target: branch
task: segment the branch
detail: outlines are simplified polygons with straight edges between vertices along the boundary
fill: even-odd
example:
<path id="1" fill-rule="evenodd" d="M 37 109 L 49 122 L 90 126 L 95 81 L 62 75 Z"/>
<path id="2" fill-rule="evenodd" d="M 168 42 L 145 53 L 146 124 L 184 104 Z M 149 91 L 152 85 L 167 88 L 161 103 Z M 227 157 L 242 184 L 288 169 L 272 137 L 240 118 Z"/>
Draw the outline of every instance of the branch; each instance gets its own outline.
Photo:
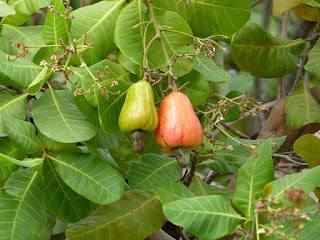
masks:
<path id="1" fill-rule="evenodd" d="M 257 1 L 251 4 L 251 8 L 255 7 L 255 6 L 264 1 L 265 0 L 257 0 Z"/>
<path id="2" fill-rule="evenodd" d="M 229 130 L 239 136 L 245 139 L 251 139 L 250 137 L 243 133 L 233 128 L 225 123 L 221 122 L 220 124 L 225 128 Z"/>
<path id="3" fill-rule="evenodd" d="M 193 177 L 195 176 L 196 169 L 196 165 L 197 159 L 198 158 L 194 157 L 191 160 L 192 164 L 190 172 L 189 172 L 183 182 L 184 185 L 188 187 L 189 187 Z"/>
<path id="4" fill-rule="evenodd" d="M 280 38 L 285 39 L 287 38 L 288 25 L 290 16 L 290 10 L 284 13 L 283 18 L 281 23 L 280 34 Z M 277 98 L 278 100 L 284 97 L 285 93 L 284 85 L 285 77 L 282 77 L 277 79 Z"/>

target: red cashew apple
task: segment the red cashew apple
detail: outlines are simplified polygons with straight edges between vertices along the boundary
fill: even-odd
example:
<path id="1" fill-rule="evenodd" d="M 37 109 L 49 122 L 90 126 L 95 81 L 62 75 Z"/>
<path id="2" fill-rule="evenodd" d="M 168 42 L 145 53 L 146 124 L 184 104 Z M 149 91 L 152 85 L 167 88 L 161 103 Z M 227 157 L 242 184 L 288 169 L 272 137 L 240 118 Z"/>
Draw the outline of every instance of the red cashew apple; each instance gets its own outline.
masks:
<path id="1" fill-rule="evenodd" d="M 194 111 L 191 103 L 188 97 L 184 94 L 180 92 L 173 92 L 164 98 L 160 106 L 158 115 L 159 117 L 159 122 L 156 133 L 156 140 L 162 149 L 164 153 L 170 154 L 174 153 L 176 155 L 178 162 L 181 167 L 186 167 L 190 160 L 190 151 L 198 146 L 202 143 L 203 136 L 203 132 L 201 124 Z"/>

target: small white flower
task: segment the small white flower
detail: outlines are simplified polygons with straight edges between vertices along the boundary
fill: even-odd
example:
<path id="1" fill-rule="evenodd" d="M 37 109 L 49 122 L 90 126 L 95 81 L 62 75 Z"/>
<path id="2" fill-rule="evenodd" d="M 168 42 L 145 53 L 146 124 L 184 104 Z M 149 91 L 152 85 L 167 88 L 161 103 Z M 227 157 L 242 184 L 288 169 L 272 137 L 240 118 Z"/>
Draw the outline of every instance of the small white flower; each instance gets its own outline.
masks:
<path id="1" fill-rule="evenodd" d="M 53 10 L 54 12 L 54 6 L 53 5 L 49 5 L 48 7 L 52 13 Z"/>
<path id="2" fill-rule="evenodd" d="M 52 60 L 56 60 L 57 58 L 57 56 L 55 55 L 53 55 L 49 58 Z"/>
<path id="3" fill-rule="evenodd" d="M 214 123 L 217 123 L 221 121 L 225 120 L 222 116 L 218 116 L 216 122 Z"/>
<path id="4" fill-rule="evenodd" d="M 43 59 L 40 63 L 40 66 L 46 66 L 47 64 L 48 63 L 44 60 Z"/>
<path id="5" fill-rule="evenodd" d="M 58 69 L 58 68 L 55 64 L 52 68 L 53 72 L 57 71 Z"/>
<path id="6" fill-rule="evenodd" d="M 112 81 L 111 87 L 119 84 L 118 83 L 117 81 Z"/>
<path id="7" fill-rule="evenodd" d="M 261 234 L 265 234 L 266 232 L 267 231 L 263 228 L 258 229 L 258 232 L 256 233 Z"/>

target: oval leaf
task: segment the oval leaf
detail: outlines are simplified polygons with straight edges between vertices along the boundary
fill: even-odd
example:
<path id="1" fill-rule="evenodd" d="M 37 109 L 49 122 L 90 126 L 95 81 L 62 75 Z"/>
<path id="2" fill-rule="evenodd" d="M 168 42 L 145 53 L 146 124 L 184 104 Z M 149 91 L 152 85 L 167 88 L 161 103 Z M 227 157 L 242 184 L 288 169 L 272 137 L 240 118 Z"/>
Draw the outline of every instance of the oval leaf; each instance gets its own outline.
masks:
<path id="1" fill-rule="evenodd" d="M 163 44 L 169 58 L 173 57 L 177 54 L 194 54 L 194 46 L 192 38 L 186 36 L 179 33 L 167 31 L 162 31 L 161 34 Z M 167 29 L 181 32 L 188 35 L 193 35 L 191 30 L 189 26 L 182 17 L 174 12 L 164 10 L 155 8 L 154 12 L 156 16 L 157 23 L 163 28 Z M 151 45 L 148 54 L 148 60 L 150 67 L 154 68 L 161 67 L 166 67 L 167 61 L 163 53 L 163 50 L 158 40 Z M 179 57 L 173 65 L 172 71 L 175 76 L 180 77 L 188 73 L 192 70 L 193 64 L 187 57 Z M 147 43 L 156 35 L 154 29 L 150 27 L 147 32 Z"/>
<path id="2" fill-rule="evenodd" d="M 182 170 L 179 166 L 175 158 L 170 158 L 162 156 L 157 154 L 150 153 L 148 154 L 144 154 L 139 160 L 134 162 L 129 168 L 128 173 L 128 179 L 130 184 L 133 188 L 142 189 L 149 189 L 161 186 L 163 184 L 177 181 L 181 178 L 182 174 Z"/>
<path id="3" fill-rule="evenodd" d="M 201 53 L 196 56 L 195 60 L 194 69 L 200 73 L 207 81 L 218 83 L 222 83 L 227 81 L 231 79 L 231 75 L 226 71 L 220 68 L 211 57 L 209 59 L 202 53 Z"/>
<path id="4" fill-rule="evenodd" d="M 284 100 L 284 106 L 286 114 L 287 114 L 286 121 L 288 127 L 293 130 L 296 130 L 310 123 L 320 122 L 320 105 L 313 97 L 309 91 L 304 81 L 300 81 L 295 88 L 291 93 L 289 97 Z"/>
<path id="5" fill-rule="evenodd" d="M 2 116 L 6 116 L 11 119 L 12 118 L 23 120 L 26 118 L 27 106 L 27 94 L 23 94 L 16 96 L 10 96 L 2 94 L 0 94 L 0 117 Z M 0 121 L 0 132 L 4 132 L 4 129 L 2 125 L 2 121 Z"/>
<path id="6" fill-rule="evenodd" d="M 46 222 L 46 216 L 43 198 L 43 193 L 41 192 L 42 186 L 42 178 L 40 174 L 32 169 L 25 169 L 23 170 L 14 172 L 7 181 L 4 188 L 0 190 L 0 199 L 1 203 L 0 208 L 0 224 L 1 238 L 4 239 L 18 240 L 22 239 L 27 240 L 35 240 L 39 232 Z"/>
<path id="7" fill-rule="evenodd" d="M 156 192 L 154 196 L 160 200 L 163 205 L 174 201 L 186 198 L 195 197 L 196 195 L 191 191 L 185 185 L 177 183 L 169 183 L 171 184 L 166 184 L 165 186 L 161 188 Z"/>
<path id="8" fill-rule="evenodd" d="M 258 157 L 256 157 L 253 155 L 248 159 L 244 165 L 240 167 L 238 171 L 238 175 L 236 184 L 236 188 L 233 200 L 233 204 L 247 217 L 252 217 L 254 208 L 254 205 L 261 195 L 265 185 L 274 179 L 274 170 L 272 158 L 271 147 L 271 142 L 272 141 L 268 140 L 259 147 L 257 151 Z"/>
<path id="9" fill-rule="evenodd" d="M 71 21 L 69 20 L 71 19 L 65 19 L 57 14 L 53 12 L 48 10 L 46 16 L 43 28 L 42 35 L 43 39 L 46 44 L 59 45 L 59 38 L 60 38 L 66 43 L 70 41 L 70 39 L 68 39 L 68 33 Z M 58 0 L 52 0 L 50 4 L 52 6 L 54 6 L 54 10 L 63 14 L 66 10 L 64 6 L 62 1 Z M 58 47 L 56 47 L 56 52 L 58 49 Z"/>
<path id="10" fill-rule="evenodd" d="M 160 201 L 153 197 L 153 193 L 151 192 L 134 190 L 130 190 L 125 192 L 122 198 L 118 201 L 110 205 L 100 206 L 88 217 L 75 224 L 70 225 L 66 231 L 67 240 L 99 239 L 138 240 L 144 239 L 161 228 L 165 220 Z"/>
<path id="11" fill-rule="evenodd" d="M 58 174 L 54 168 L 52 161 L 50 159 L 46 159 L 43 170 L 44 176 L 44 195 L 46 207 L 50 212 L 63 221 L 68 222 L 76 222 L 85 217 L 89 211 L 90 201 L 84 198 L 75 192 L 60 178 Z"/>
<path id="12" fill-rule="evenodd" d="M 185 228 L 193 235 L 199 238 L 210 240 L 219 238 L 230 234 L 236 230 L 237 226 L 240 222 L 241 218 L 236 212 L 222 196 L 217 196 L 212 195 L 208 196 L 204 196 L 188 198 L 183 199 L 168 203 L 163 206 L 165 217 L 174 224 Z"/>
<path id="13" fill-rule="evenodd" d="M 5 117 L 7 116 L 3 116 L 1 117 L 4 128 L 8 135 L 12 143 L 21 151 L 27 154 L 37 153 L 41 151 L 38 140 L 37 141 L 36 134 L 36 129 L 34 125 L 32 123 L 13 118 Z"/>
<path id="14" fill-rule="evenodd" d="M 304 159 L 308 164 L 310 168 L 317 167 L 320 163 L 320 139 L 317 137 L 311 134 L 306 134 L 295 141 L 293 145 L 293 149 L 296 154 Z"/>
<path id="15" fill-rule="evenodd" d="M 114 38 L 114 30 L 117 18 L 121 10 L 125 4 L 125 0 L 120 0 L 118 1 L 102 1 L 95 4 L 80 8 L 72 12 L 73 17 L 74 15 L 74 20 L 72 21 L 71 32 L 72 39 L 77 38 L 77 44 L 81 44 L 84 40 L 85 34 L 87 34 L 87 42 L 90 43 L 94 42 L 94 46 L 81 55 L 89 66 L 105 58 L 109 53 L 113 51 L 115 47 Z"/>
<path id="16" fill-rule="evenodd" d="M 34 105 L 32 112 L 33 119 L 36 125 L 43 134 L 50 138 L 59 142 L 68 143 L 89 140 L 94 136 L 95 132 L 95 126 L 88 122 L 78 109 L 72 104 L 67 101 L 61 97 L 50 87 L 44 93 L 37 101 Z"/>
<path id="17" fill-rule="evenodd" d="M 26 58 L 19 58 L 14 61 L 9 61 L 7 60 L 7 56 L 4 52 L 0 51 L 0 72 L 4 73 L 7 76 L 12 80 L 14 86 L 27 87 L 30 85 L 30 84 L 37 76 L 43 69 L 43 68 L 33 63 L 33 62 Z"/>
<path id="18" fill-rule="evenodd" d="M 109 204 L 121 198 L 124 188 L 124 184 L 122 179 L 118 173 L 102 159 L 91 154 L 75 153 L 71 153 L 69 154 L 63 154 L 56 158 L 52 158 L 54 166 L 61 178 L 77 193 L 98 204 Z"/>
<path id="19" fill-rule="evenodd" d="M 118 17 L 117 22 L 115 28 L 115 42 L 118 48 L 127 56 L 133 61 L 137 64 L 142 65 L 143 55 L 144 51 L 146 47 L 145 45 L 144 34 L 145 29 L 144 16 L 147 10 L 147 8 L 144 3 L 140 0 L 134 0 L 123 9 Z"/>
<path id="20" fill-rule="evenodd" d="M 231 35 L 238 30 L 242 28 L 249 19 L 251 14 L 250 4 L 249 0 L 234 1 L 216 0 L 210 0 L 192 1 L 191 5 L 185 1 L 167 0 L 158 0 L 153 2 L 153 5 L 167 10 L 174 11 L 181 15 L 191 27 L 194 34 L 199 37 L 207 37 L 214 34 Z"/>
<path id="21" fill-rule="evenodd" d="M 281 77 L 286 75 L 294 70 L 298 61 L 301 51 L 307 46 L 307 42 L 304 40 L 294 40 L 296 41 L 285 40 L 274 37 L 261 26 L 251 22 L 248 23 L 248 24 L 235 34 L 233 35 L 231 47 L 231 57 L 241 70 L 251 73 L 253 76 L 266 78 Z"/>

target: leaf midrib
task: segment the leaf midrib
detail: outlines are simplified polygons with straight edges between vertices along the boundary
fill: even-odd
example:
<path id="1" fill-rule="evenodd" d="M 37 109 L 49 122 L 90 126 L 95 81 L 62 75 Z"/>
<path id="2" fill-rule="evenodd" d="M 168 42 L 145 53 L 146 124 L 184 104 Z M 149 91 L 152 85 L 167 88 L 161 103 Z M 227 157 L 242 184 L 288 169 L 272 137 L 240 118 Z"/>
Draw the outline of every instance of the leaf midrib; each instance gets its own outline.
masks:
<path id="1" fill-rule="evenodd" d="M 103 189 L 104 189 L 109 193 L 114 196 L 117 197 L 114 193 L 107 188 L 106 188 L 101 184 L 89 175 L 79 169 L 75 168 L 74 166 L 62 161 L 59 159 L 51 157 L 51 159 L 74 170 L 76 172 L 78 172 L 84 176 L 85 176 L 89 179 L 94 182 L 98 185 Z"/>
<path id="2" fill-rule="evenodd" d="M 78 137 L 73 133 L 72 129 L 69 125 L 65 118 L 64 118 L 59 106 L 55 96 L 54 97 L 54 93 L 52 88 L 50 85 L 50 90 L 52 98 L 55 104 L 57 110 L 61 118 L 69 130 L 71 134 L 76 138 L 74 139 L 78 139 Z"/>
<path id="3" fill-rule="evenodd" d="M 159 168 L 155 169 L 157 170 L 153 172 L 146 178 L 138 184 L 134 186 L 136 187 L 136 188 L 142 184 L 150 178 L 155 174 L 164 168 L 172 164 L 176 163 L 176 159 L 174 159 L 169 162 L 163 165 Z"/>
<path id="4" fill-rule="evenodd" d="M 11 104 L 21 99 L 22 98 L 27 96 L 29 94 L 23 94 L 21 95 L 17 98 L 12 101 L 10 101 L 6 104 L 1 107 L 0 108 L 0 112 L 2 110 Z"/>
<path id="5" fill-rule="evenodd" d="M 113 13 L 114 8 L 115 9 L 125 1 L 123 0 L 119 0 L 118 3 L 117 3 L 107 11 L 107 14 L 106 14 L 97 22 L 84 34 L 78 39 L 79 42 L 79 40 L 84 38 L 87 33 L 88 36 L 90 32 L 94 29 L 106 18 L 112 13 Z"/>
<path id="6" fill-rule="evenodd" d="M 23 194 L 19 200 L 20 200 L 16 212 L 13 222 L 13 224 L 11 234 L 11 239 L 13 239 L 14 230 L 16 225 L 16 221 L 18 213 L 21 207 L 24 202 L 24 200 L 26 196 L 29 191 L 30 187 L 38 173 L 39 172 L 35 171 L 32 178 L 31 179 Z"/>
<path id="7" fill-rule="evenodd" d="M 124 215 L 122 215 L 113 219 L 113 220 L 101 225 L 95 225 L 98 226 L 98 227 L 94 229 L 88 231 L 88 230 L 84 233 L 79 234 L 77 235 L 73 235 L 72 238 L 79 236 L 82 236 L 84 234 L 91 233 L 89 232 L 97 231 L 102 228 L 103 228 L 108 225 L 112 224 L 114 222 L 118 221 L 118 219 L 120 219 L 125 218 L 125 217 L 135 213 L 137 211 L 141 209 L 143 209 L 143 207 L 151 202 L 155 201 L 153 200 L 158 200 L 158 199 L 153 197 L 144 203 L 145 204 L 140 205 L 136 208 L 131 211 L 128 211 L 128 213 Z"/>

